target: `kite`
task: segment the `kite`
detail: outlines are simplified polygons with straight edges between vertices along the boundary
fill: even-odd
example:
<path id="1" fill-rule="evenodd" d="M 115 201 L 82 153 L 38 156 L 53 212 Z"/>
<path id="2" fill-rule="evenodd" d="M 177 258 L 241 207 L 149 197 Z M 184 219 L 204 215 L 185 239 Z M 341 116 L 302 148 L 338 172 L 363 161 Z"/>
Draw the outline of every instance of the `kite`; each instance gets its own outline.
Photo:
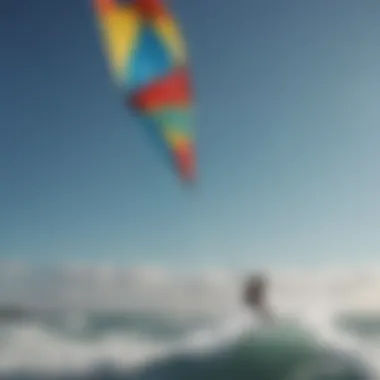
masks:
<path id="1" fill-rule="evenodd" d="M 92 0 L 104 48 L 105 55 L 116 83 L 120 89 L 127 105 L 132 108 L 141 122 L 154 136 L 182 180 L 188 183 L 195 181 L 195 148 L 192 117 L 193 100 L 190 73 L 186 48 L 178 24 L 167 6 L 160 0 Z"/>

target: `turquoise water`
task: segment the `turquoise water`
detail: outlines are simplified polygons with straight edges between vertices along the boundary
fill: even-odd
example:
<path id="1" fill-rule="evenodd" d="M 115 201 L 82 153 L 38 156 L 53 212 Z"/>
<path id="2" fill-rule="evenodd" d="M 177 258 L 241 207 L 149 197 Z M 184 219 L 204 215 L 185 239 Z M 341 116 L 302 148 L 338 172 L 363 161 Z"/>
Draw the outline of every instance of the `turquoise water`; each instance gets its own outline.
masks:
<path id="1" fill-rule="evenodd" d="M 219 339 L 217 331 L 209 338 L 215 342 L 205 352 L 201 345 L 184 344 L 199 330 L 208 331 L 214 328 L 215 322 L 200 318 L 190 318 L 183 320 L 176 318 L 161 318 L 141 313 L 111 314 L 90 314 L 73 317 L 52 315 L 18 324 L 2 325 L 1 330 L 0 363 L 2 367 L 2 379 L 98 379 L 157 380 L 186 379 L 207 380 L 246 380 L 360 380 L 371 379 L 369 371 L 359 354 L 349 354 L 340 349 L 318 344 L 311 331 L 302 330 L 293 324 L 283 323 L 274 328 L 253 330 L 228 340 Z M 353 317 L 339 321 L 346 330 L 360 334 L 367 327 L 373 337 L 374 331 L 380 332 L 380 319 L 367 319 Z M 144 358 L 138 366 L 133 365 L 140 359 Z M 5 368 L 12 361 L 14 366 Z"/>
<path id="2" fill-rule="evenodd" d="M 249 379 L 275 380 L 284 379 L 288 380 L 305 379 L 336 380 L 340 379 L 353 380 L 370 378 L 364 366 L 355 358 L 349 357 L 341 353 L 316 345 L 310 337 L 290 330 L 279 330 L 258 334 L 253 334 L 224 349 L 218 353 L 213 353 L 201 358 L 197 357 L 185 356 L 170 359 L 165 362 L 151 367 L 147 372 L 135 377 L 137 379 L 209 379 L 216 379 L 220 380 L 234 379 L 238 380 Z"/>

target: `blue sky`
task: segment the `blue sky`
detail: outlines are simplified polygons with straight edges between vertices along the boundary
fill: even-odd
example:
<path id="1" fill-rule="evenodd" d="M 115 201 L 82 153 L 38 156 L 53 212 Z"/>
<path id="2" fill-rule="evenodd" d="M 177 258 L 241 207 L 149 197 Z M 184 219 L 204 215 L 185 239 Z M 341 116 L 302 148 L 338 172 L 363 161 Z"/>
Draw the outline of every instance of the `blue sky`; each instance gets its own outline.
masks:
<path id="1" fill-rule="evenodd" d="M 209 0 L 205 1 L 171 0 L 172 6 L 181 21 L 191 52 L 196 93 L 197 123 L 200 181 L 192 193 L 183 189 L 125 108 L 108 75 L 88 1 L 2 0 L 0 12 L 0 179 L 0 257 L 36 261 L 85 260 L 201 266 L 224 265 L 324 265 L 332 263 L 352 263 L 374 260 L 380 249 L 380 180 L 379 173 L 380 151 L 380 77 L 379 22 L 380 3 L 376 0 L 287 0 Z"/>

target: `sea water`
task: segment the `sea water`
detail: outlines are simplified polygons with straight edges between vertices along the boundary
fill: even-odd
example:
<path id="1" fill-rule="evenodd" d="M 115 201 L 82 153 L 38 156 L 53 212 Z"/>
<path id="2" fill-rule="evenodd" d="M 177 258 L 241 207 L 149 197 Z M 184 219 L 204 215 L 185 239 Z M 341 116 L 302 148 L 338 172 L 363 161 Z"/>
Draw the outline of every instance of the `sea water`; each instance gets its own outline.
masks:
<path id="1" fill-rule="evenodd" d="M 17 283 L 17 291 L 1 294 L 9 303 L 10 295 L 27 307 L 30 312 L 26 318 L 2 320 L 0 324 L 0 377 L 6 379 L 129 379 L 133 380 L 190 379 L 235 379 L 291 380 L 306 379 L 380 379 L 380 276 L 349 271 L 345 273 L 285 273 L 272 274 L 270 304 L 277 317 L 274 326 L 263 324 L 239 304 L 240 278 L 228 273 L 204 273 L 193 278 L 167 273 L 159 275 L 139 270 L 120 273 L 116 268 L 105 276 L 103 271 L 88 270 L 50 277 L 51 287 L 41 287 L 41 277 L 28 274 L 8 280 L 8 290 Z"/>

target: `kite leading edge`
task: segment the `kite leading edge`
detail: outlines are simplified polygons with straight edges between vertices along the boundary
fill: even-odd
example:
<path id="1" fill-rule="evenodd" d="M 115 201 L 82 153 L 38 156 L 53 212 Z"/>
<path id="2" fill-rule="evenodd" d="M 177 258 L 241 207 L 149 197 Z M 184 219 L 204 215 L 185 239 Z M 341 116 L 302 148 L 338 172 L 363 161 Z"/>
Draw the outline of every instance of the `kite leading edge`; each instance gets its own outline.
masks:
<path id="1" fill-rule="evenodd" d="M 187 182 L 193 182 L 195 178 L 195 152 L 192 120 L 192 95 L 188 62 L 185 48 L 178 25 L 173 16 L 162 0 L 92 0 L 105 50 L 105 54 L 116 83 L 121 90 L 128 105 L 137 112 L 139 118 L 148 130 L 158 138 L 158 142 L 182 179 Z"/>

